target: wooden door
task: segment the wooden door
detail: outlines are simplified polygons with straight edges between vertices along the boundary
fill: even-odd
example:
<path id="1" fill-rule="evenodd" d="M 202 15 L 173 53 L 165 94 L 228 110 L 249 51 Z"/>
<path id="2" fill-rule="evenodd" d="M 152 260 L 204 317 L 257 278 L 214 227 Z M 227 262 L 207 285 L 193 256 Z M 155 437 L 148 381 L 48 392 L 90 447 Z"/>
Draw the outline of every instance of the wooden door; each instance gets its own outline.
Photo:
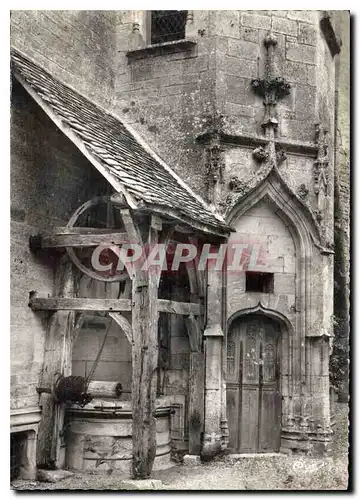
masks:
<path id="1" fill-rule="evenodd" d="M 243 453 L 274 452 L 279 451 L 280 445 L 281 419 L 280 372 L 280 329 L 277 323 L 270 319 L 263 316 L 255 315 L 235 320 L 231 326 L 228 336 L 227 355 L 227 410 L 230 439 L 229 450 L 233 453 Z"/>

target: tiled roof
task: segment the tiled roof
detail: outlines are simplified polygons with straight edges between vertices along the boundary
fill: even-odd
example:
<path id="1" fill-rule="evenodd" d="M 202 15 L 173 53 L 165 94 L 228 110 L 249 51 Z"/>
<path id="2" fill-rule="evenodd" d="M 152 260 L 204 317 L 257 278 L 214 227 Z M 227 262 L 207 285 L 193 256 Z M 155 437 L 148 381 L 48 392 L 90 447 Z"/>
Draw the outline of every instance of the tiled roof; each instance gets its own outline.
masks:
<path id="1" fill-rule="evenodd" d="M 199 227 L 199 223 L 206 226 L 205 230 L 211 232 L 229 233 L 229 229 L 221 216 L 213 212 L 208 205 L 185 184 L 137 135 L 132 129 L 121 120 L 62 83 L 18 51 L 12 49 L 12 58 L 14 71 L 36 94 L 42 103 L 52 110 L 59 124 L 69 127 L 91 156 L 106 169 L 108 176 L 114 177 L 136 201 L 142 200 L 149 209 L 157 207 L 165 214 L 170 215 L 194 227 Z"/>

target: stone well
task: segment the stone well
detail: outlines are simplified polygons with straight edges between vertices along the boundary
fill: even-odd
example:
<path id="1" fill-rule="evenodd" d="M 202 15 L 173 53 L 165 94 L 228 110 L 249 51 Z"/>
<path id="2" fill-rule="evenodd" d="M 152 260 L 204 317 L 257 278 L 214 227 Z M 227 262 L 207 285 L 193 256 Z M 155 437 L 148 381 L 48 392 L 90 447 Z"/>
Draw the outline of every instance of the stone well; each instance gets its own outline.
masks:
<path id="1" fill-rule="evenodd" d="M 68 410 L 68 425 L 66 433 L 66 464 L 69 469 L 84 471 L 110 471 L 130 474 L 132 462 L 132 406 L 131 401 L 121 401 L 108 398 L 95 399 L 83 408 L 73 404 Z M 170 456 L 170 406 L 164 397 L 156 400 L 156 411 L 157 447 L 153 470 L 167 469 L 173 465 Z"/>

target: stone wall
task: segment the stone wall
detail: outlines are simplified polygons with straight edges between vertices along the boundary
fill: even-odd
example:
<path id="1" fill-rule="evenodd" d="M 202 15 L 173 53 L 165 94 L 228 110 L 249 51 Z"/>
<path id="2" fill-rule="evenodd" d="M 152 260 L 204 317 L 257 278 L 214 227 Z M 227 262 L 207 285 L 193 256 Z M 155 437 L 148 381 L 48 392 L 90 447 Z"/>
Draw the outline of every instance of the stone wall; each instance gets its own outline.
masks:
<path id="1" fill-rule="evenodd" d="M 265 307 L 279 311 L 285 316 L 294 319 L 295 303 L 295 267 L 296 259 L 295 246 L 289 230 L 283 222 L 276 214 L 272 207 L 264 201 L 260 202 L 243 215 L 234 225 L 237 231 L 230 236 L 230 243 L 242 243 L 247 246 L 247 254 L 242 258 L 243 270 L 228 272 L 227 284 L 228 290 L 227 294 L 228 298 L 227 310 L 229 318 L 240 309 L 256 307 L 260 300 Z M 274 293 L 246 292 L 246 271 L 274 273 Z"/>
<path id="2" fill-rule="evenodd" d="M 72 86 L 79 92 L 106 106 L 111 102 L 114 86 L 114 66 L 113 62 L 115 53 L 114 22 L 115 17 L 113 11 L 59 10 L 26 10 L 13 10 L 11 14 L 11 44 L 61 80 L 65 83 Z"/>
<path id="3" fill-rule="evenodd" d="M 16 81 L 13 81 L 11 128 L 11 293 L 11 410 L 35 406 L 38 404 L 38 395 L 34 387 L 38 385 L 44 357 L 44 350 L 48 313 L 32 312 L 28 306 L 29 292 L 35 290 L 53 295 L 55 258 L 36 257 L 29 249 L 29 236 L 37 234 L 41 229 L 64 225 L 76 208 L 92 196 L 91 190 L 104 188 L 104 182 L 102 178 L 29 96 Z"/>

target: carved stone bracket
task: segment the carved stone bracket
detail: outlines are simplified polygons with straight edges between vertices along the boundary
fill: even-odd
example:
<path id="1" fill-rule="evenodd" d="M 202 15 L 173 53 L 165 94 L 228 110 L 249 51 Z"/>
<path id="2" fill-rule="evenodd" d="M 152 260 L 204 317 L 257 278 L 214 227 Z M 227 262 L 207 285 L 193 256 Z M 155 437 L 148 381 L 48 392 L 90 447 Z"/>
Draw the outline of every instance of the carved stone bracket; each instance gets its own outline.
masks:
<path id="1" fill-rule="evenodd" d="M 309 191 L 306 187 L 307 186 L 303 183 L 298 187 L 297 192 L 298 196 L 303 200 L 305 200 L 307 198 Z"/>
<path id="2" fill-rule="evenodd" d="M 276 155 L 277 165 L 278 165 L 284 162 L 287 158 L 287 156 L 285 150 L 281 148 L 278 148 L 276 151 Z"/>
<path id="3" fill-rule="evenodd" d="M 229 183 L 229 189 L 234 192 L 243 194 L 246 192 L 247 188 L 247 187 L 246 183 L 242 180 L 241 180 L 236 176 L 232 176 Z"/>
<path id="4" fill-rule="evenodd" d="M 253 154 L 252 152 L 254 158 L 258 163 L 262 163 L 266 161 L 268 159 L 269 155 L 269 154 L 264 148 L 260 146 L 253 150 Z"/>

